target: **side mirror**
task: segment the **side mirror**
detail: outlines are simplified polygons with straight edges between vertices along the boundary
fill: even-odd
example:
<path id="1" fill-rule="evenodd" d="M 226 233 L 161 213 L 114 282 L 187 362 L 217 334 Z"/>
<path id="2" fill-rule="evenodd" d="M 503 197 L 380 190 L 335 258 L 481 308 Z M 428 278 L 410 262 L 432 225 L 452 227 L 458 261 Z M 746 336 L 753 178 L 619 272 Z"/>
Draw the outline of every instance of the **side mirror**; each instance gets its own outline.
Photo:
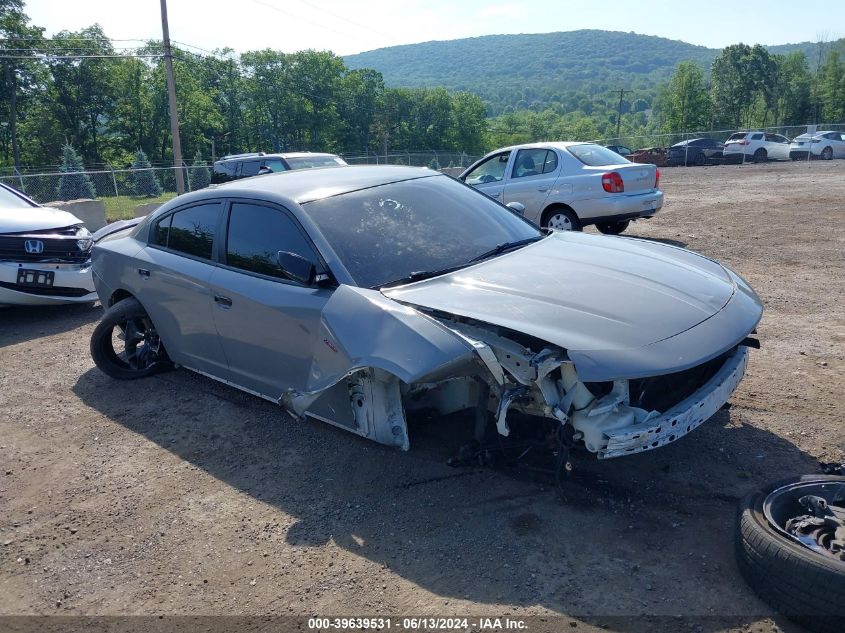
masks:
<path id="1" fill-rule="evenodd" d="M 525 206 L 519 202 L 515 201 L 511 201 L 506 206 L 515 212 L 524 216 Z"/>
<path id="2" fill-rule="evenodd" d="M 311 285 L 315 279 L 316 273 L 316 268 L 313 262 L 295 253 L 280 250 L 277 254 L 277 261 L 283 272 L 290 278 L 305 285 Z"/>

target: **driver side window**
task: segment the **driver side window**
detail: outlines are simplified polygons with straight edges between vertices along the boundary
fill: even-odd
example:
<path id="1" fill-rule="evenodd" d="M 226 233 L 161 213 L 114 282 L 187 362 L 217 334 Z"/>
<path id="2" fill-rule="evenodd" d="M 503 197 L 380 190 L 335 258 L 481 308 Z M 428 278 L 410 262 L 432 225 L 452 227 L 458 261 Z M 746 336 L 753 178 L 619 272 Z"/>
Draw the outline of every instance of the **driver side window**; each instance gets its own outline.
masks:
<path id="1" fill-rule="evenodd" d="M 318 259 L 310 243 L 296 224 L 284 211 L 272 207 L 248 203 L 234 203 L 229 217 L 226 247 L 226 264 L 247 272 L 283 279 L 288 279 L 278 264 L 277 255 L 280 250 L 294 253 L 316 264 Z"/>
<path id="2" fill-rule="evenodd" d="M 510 152 L 505 152 L 491 157 L 477 166 L 465 176 L 464 181 L 468 184 L 475 185 L 501 181 L 504 177 L 505 171 L 510 154 Z"/>

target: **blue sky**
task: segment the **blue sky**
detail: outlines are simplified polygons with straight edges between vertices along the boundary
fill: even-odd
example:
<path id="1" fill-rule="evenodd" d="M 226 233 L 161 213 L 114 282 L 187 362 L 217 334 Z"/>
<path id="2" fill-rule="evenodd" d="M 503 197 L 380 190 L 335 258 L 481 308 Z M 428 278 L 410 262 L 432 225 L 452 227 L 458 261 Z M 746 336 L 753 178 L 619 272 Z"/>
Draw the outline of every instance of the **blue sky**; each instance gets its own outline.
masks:
<path id="1" fill-rule="evenodd" d="M 171 39 L 208 49 L 230 47 L 239 52 L 267 48 L 290 52 L 310 48 L 344 55 L 392 45 L 508 33 L 534 33 L 588 29 L 628 31 L 671 38 L 711 47 L 721 47 L 735 42 L 776 44 L 835 39 L 845 36 L 845 0 L 710 0 L 703 2 L 656 0 L 534 0 L 530 1 L 498 0 L 168 0 Z M 111 38 L 161 38 L 160 0 L 26 0 L 26 11 L 35 24 L 46 27 L 48 35 L 63 29 L 76 30 L 98 21 Z"/>

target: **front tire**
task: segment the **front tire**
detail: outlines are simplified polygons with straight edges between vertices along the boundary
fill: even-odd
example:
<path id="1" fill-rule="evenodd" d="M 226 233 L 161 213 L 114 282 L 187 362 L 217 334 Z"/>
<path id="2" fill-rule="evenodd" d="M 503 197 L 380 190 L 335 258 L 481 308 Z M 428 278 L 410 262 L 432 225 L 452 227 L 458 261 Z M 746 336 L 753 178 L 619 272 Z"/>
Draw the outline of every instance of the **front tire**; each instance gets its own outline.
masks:
<path id="1" fill-rule="evenodd" d="M 91 356 L 99 370 L 112 378 L 124 380 L 140 378 L 154 374 L 172 366 L 152 322 L 140 303 L 135 298 L 126 298 L 108 308 L 92 334 L 90 345 Z"/>
<path id="2" fill-rule="evenodd" d="M 576 214 L 572 210 L 559 208 L 553 209 L 546 213 L 542 226 L 548 228 L 564 231 L 581 231 L 582 227 L 581 223 Z"/>
<path id="3" fill-rule="evenodd" d="M 735 550 L 738 567 L 744 578 L 760 597 L 786 615 L 808 629 L 822 633 L 842 632 L 845 619 L 845 562 L 816 552 L 775 530 L 769 522 L 764 509 L 764 504 L 771 493 L 796 484 L 827 484 L 845 482 L 845 476 L 805 475 L 770 484 L 747 495 L 739 504 L 735 532 Z"/>
<path id="4" fill-rule="evenodd" d="M 629 219 L 624 221 L 608 223 L 597 223 L 596 227 L 602 234 L 611 235 L 618 235 L 627 229 L 630 223 Z"/>

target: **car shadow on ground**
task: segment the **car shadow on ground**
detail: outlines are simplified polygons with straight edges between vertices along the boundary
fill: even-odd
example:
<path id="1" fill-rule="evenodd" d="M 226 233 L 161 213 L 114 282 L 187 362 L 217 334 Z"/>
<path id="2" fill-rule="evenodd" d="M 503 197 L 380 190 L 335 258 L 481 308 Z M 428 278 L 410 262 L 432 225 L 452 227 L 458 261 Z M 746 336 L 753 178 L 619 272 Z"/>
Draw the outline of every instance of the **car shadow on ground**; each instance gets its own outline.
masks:
<path id="1" fill-rule="evenodd" d="M 96 321 L 101 317 L 103 312 L 100 303 L 92 304 L 75 304 L 55 306 L 14 306 L 0 307 L 0 348 L 72 330 L 83 325 Z"/>
<path id="2" fill-rule="evenodd" d="M 73 390 L 82 401 L 116 423 L 148 439 L 227 484 L 294 518 L 284 540 L 299 547 L 320 547 L 332 542 L 356 555 L 368 559 L 454 605 L 431 608 L 444 615 L 459 610 L 453 601 L 468 600 L 500 613 L 504 605 L 538 606 L 616 631 L 679 630 L 715 631 L 752 622 L 773 613 L 742 581 L 733 563 L 733 525 L 736 500 L 749 490 L 771 479 L 817 470 L 815 461 L 783 438 L 743 422 L 743 412 L 723 410 L 689 436 L 661 449 L 601 463 L 588 454 L 576 455 L 574 473 L 559 490 L 551 478 L 530 471 L 446 466 L 447 457 L 470 435 L 470 416 L 411 419 L 411 452 L 386 448 L 317 421 L 296 422 L 270 403 L 182 370 L 132 382 L 112 381 L 93 368 L 78 378 Z M 788 622 L 775 618 L 783 630 L 794 630 Z"/>

